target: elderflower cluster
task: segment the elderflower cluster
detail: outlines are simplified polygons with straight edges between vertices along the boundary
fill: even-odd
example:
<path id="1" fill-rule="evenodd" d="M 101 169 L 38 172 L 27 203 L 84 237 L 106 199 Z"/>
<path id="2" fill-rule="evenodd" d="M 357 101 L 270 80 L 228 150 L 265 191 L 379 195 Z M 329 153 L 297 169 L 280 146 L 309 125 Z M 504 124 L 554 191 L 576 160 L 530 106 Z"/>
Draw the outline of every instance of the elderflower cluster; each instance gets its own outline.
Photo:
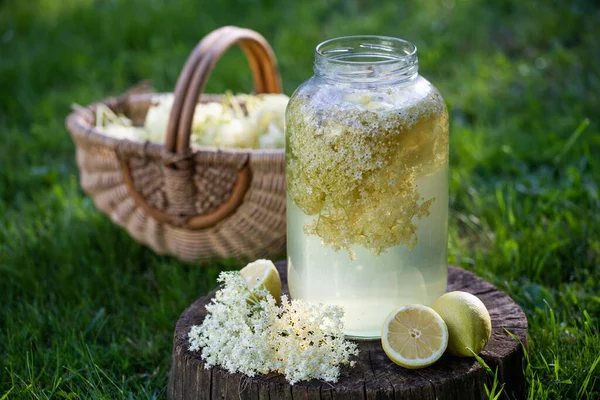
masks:
<path id="1" fill-rule="evenodd" d="M 269 338 L 269 322 L 276 318 L 276 308 L 275 301 L 265 289 L 258 289 L 250 290 L 245 279 L 237 273 L 224 273 L 219 274 L 218 282 L 223 283 L 223 288 L 217 292 L 212 302 L 206 306 L 208 314 L 201 325 L 192 327 L 189 334 L 190 344 L 190 350 L 195 351 L 202 349 L 202 357 L 206 363 L 207 367 L 218 365 L 231 372 L 240 372 L 250 376 L 268 373 L 270 369 L 271 353 Z M 248 301 L 249 298 L 261 300 Z"/>
<path id="2" fill-rule="evenodd" d="M 234 148 L 283 148 L 285 144 L 284 127 L 285 110 L 289 99 L 286 95 L 279 94 L 242 95 L 234 96 L 228 92 L 221 102 L 200 103 L 196 106 L 192 122 L 191 145 Z M 174 99 L 173 94 L 165 94 L 156 97 L 153 103 L 148 110 L 143 127 L 136 127 L 125 115 L 117 115 L 107 107 L 101 107 L 96 119 L 96 126 L 108 135 L 120 138 L 134 140 L 147 140 L 157 143 L 164 143 L 170 114 Z"/>
<path id="3" fill-rule="evenodd" d="M 298 300 L 289 300 L 286 296 L 282 296 L 281 305 L 277 306 L 273 297 L 264 289 L 249 289 L 245 280 L 238 273 L 226 272 L 219 275 L 219 282 L 223 283 L 223 288 L 219 290 L 211 303 L 205 307 L 209 313 L 200 326 L 193 326 L 189 333 L 190 351 L 203 351 L 201 356 L 207 367 L 220 366 L 232 373 L 239 372 L 251 376 L 273 372 L 281 373 L 292 384 L 302 380 L 319 379 L 331 382 L 337 381 L 341 365 L 354 365 L 354 361 L 350 361 L 350 357 L 359 354 L 356 345 L 344 339 L 342 318 L 344 313 L 340 307 L 317 304 L 311 304 Z"/>
<path id="4" fill-rule="evenodd" d="M 274 339 L 272 345 L 276 358 L 276 362 L 274 370 L 285 375 L 292 384 L 298 381 L 315 378 L 331 382 L 337 382 L 340 370 L 339 365 L 349 364 L 353 366 L 356 362 L 350 360 L 350 356 L 359 354 L 356 345 L 344 339 L 342 318 L 344 313 L 340 306 L 329 306 L 321 304 L 310 304 L 300 300 L 289 301 L 287 296 L 282 296 L 282 302 L 279 312 L 279 318 L 273 322 L 273 335 Z"/>
<path id="5" fill-rule="evenodd" d="M 354 246 L 367 247 L 375 257 L 393 246 L 404 246 L 412 250 L 418 243 L 418 220 L 429 216 L 435 197 L 423 197 L 421 193 L 425 180 L 419 181 L 436 173 L 443 174 L 448 162 L 448 116 L 445 104 L 438 91 L 424 80 L 417 87 L 414 98 L 406 100 L 405 89 L 387 94 L 367 91 L 344 95 L 344 89 L 334 90 L 327 86 L 315 93 L 301 89 L 291 100 L 287 109 L 287 160 L 286 173 L 288 197 L 306 214 L 314 217 L 304 227 L 305 234 L 319 237 L 324 245 L 337 250 L 345 249 L 354 260 Z"/>

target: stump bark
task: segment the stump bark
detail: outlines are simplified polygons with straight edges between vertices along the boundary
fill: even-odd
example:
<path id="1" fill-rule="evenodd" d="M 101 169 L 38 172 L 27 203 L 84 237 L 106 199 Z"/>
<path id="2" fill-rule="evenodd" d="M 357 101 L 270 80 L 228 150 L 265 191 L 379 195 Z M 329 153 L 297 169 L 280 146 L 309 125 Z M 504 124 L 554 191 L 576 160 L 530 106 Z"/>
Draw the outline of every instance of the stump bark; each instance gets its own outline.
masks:
<path id="1" fill-rule="evenodd" d="M 167 397 L 172 400 L 205 399 L 360 399 L 453 399 L 462 400 L 487 398 L 483 384 L 490 386 L 490 377 L 474 358 L 460 358 L 445 355 L 432 366 L 418 370 L 407 370 L 392 363 L 383 351 L 380 341 L 357 341 L 360 352 L 355 368 L 343 368 L 338 382 L 334 384 L 315 380 L 289 385 L 281 375 L 273 374 L 251 378 L 241 374 L 231 374 L 219 368 L 206 369 L 199 353 L 188 351 L 188 333 L 191 326 L 200 324 L 206 314 L 205 305 L 210 302 L 215 291 L 195 301 L 180 317 L 175 330 L 171 372 Z M 461 290 L 476 294 L 488 308 L 492 321 L 492 337 L 480 355 L 492 369 L 497 371 L 499 380 L 504 386 L 502 398 L 522 398 L 524 394 L 524 380 L 522 362 L 524 354 L 522 345 L 527 346 L 527 319 L 520 307 L 508 296 L 489 283 L 462 269 L 450 266 L 447 291 Z M 285 262 L 278 262 L 277 266 L 282 278 L 284 292 L 287 292 L 287 267 Z M 511 337 L 507 331 L 517 337 L 519 341 Z"/>

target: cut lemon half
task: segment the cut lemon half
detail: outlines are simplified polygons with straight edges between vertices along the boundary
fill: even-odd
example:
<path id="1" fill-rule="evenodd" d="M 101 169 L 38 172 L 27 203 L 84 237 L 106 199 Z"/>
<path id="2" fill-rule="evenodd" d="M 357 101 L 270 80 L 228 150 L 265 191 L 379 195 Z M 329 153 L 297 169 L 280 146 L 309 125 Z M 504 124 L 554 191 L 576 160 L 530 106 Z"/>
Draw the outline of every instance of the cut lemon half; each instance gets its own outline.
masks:
<path id="1" fill-rule="evenodd" d="M 272 295 L 277 302 L 279 302 L 281 297 L 281 280 L 278 272 L 274 264 L 270 260 L 260 259 L 246 265 L 240 272 L 241 276 L 246 280 L 249 288 L 251 289 L 263 287 Z"/>
<path id="2" fill-rule="evenodd" d="M 396 364 L 409 369 L 423 368 L 432 364 L 442 356 L 448 344 L 448 329 L 442 318 L 431 308 L 421 305 L 404 305 L 389 314 L 382 327 L 382 346 L 388 357 Z"/>

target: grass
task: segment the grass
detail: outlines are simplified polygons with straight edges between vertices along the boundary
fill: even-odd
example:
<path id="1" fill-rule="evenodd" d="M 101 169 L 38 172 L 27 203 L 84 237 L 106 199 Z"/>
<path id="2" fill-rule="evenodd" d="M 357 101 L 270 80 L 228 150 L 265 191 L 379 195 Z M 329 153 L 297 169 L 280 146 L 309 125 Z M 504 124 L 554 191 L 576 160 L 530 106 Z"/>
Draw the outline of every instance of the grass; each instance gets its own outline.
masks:
<path id="1" fill-rule="evenodd" d="M 529 399 L 596 399 L 600 397 L 600 282 L 600 127 L 597 119 L 600 106 L 600 18 L 594 2 L 581 0 L 544 2 L 508 0 L 481 2 L 473 0 L 389 1 L 319 1 L 292 2 L 223 0 L 204 4 L 191 0 L 10 0 L 0 4 L 0 398 L 149 399 L 164 397 L 170 363 L 171 337 L 176 320 L 185 307 L 213 286 L 219 270 L 238 267 L 228 261 L 202 266 L 184 264 L 141 247 L 99 213 L 78 187 L 73 145 L 62 124 L 71 102 L 86 103 L 118 93 L 140 80 L 150 78 L 159 90 L 171 90 L 189 51 L 202 36 L 220 25 L 232 24 L 254 28 L 266 36 L 277 52 L 288 95 L 310 75 L 314 46 L 324 39 L 348 34 L 371 33 L 404 37 L 418 44 L 421 73 L 435 83 L 448 102 L 451 118 L 451 174 L 450 261 L 483 276 L 511 295 L 525 309 L 530 325 L 530 346 L 524 366 Z M 210 91 L 248 91 L 252 83 L 240 50 L 227 54 L 209 83 Z"/>

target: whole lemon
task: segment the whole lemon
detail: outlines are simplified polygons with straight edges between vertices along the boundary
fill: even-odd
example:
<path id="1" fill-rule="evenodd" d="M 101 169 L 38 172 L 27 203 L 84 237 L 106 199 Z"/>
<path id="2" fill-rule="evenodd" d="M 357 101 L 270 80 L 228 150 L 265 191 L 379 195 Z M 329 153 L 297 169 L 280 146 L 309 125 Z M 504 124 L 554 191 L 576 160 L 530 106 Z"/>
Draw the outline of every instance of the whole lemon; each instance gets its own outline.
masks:
<path id="1" fill-rule="evenodd" d="M 452 355 L 465 357 L 473 356 L 469 348 L 478 355 L 488 342 L 491 335 L 491 329 L 492 327 L 489 312 L 481 300 L 472 294 L 461 291 L 452 291 L 441 296 L 433 303 L 432 307 L 442 318 L 447 325 L 449 336 L 449 340 L 447 348 L 447 352 Z"/>

